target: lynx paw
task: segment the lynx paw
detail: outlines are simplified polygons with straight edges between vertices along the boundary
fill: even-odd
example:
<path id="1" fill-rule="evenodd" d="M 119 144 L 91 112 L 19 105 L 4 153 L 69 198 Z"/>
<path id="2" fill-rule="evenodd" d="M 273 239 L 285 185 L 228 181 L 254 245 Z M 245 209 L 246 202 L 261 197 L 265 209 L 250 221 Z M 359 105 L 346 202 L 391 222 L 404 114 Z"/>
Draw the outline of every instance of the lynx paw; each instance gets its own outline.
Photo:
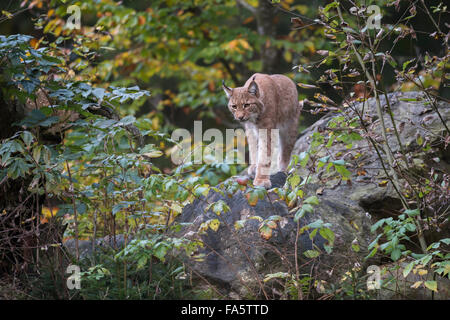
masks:
<path id="1" fill-rule="evenodd" d="M 266 187 L 264 188 L 269 189 L 271 187 L 271 183 L 270 179 L 266 178 L 267 179 L 258 178 L 253 181 L 253 185 L 255 186 Z"/>

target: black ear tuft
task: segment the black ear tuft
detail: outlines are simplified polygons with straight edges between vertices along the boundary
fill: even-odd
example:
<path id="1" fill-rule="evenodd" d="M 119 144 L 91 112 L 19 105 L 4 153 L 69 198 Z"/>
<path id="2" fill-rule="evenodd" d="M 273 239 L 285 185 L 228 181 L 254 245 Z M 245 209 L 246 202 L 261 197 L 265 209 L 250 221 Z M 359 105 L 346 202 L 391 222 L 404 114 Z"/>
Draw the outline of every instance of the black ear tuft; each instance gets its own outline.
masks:
<path id="1" fill-rule="evenodd" d="M 259 89 L 257 83 L 255 81 L 256 76 L 254 76 L 251 83 L 250 84 L 248 88 L 248 92 L 251 94 L 256 95 L 254 96 L 259 97 Z"/>
<path id="2" fill-rule="evenodd" d="M 222 87 L 228 98 L 230 98 L 232 94 L 233 91 L 232 88 L 230 88 L 225 85 L 225 81 L 223 79 L 222 82 Z"/>

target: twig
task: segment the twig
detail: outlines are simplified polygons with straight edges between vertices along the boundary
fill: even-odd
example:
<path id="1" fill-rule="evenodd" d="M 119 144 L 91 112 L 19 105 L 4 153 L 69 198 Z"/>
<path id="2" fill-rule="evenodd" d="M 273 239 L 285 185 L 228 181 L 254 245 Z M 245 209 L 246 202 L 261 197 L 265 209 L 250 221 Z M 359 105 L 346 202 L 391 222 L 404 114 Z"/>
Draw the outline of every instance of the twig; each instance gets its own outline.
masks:
<path id="1" fill-rule="evenodd" d="M 256 8 L 251 5 L 245 0 L 236 0 L 236 2 L 249 11 L 253 14 L 256 13 Z"/>
<path id="2" fill-rule="evenodd" d="M 74 216 L 75 230 L 75 239 L 76 257 L 77 261 L 78 261 L 80 257 L 79 250 L 79 245 L 78 224 L 78 217 L 76 208 L 76 204 L 74 196 L 74 189 L 72 177 L 69 163 L 66 159 L 66 164 L 68 172 L 69 178 L 70 187 L 69 191 L 71 196 L 73 207 Z"/>

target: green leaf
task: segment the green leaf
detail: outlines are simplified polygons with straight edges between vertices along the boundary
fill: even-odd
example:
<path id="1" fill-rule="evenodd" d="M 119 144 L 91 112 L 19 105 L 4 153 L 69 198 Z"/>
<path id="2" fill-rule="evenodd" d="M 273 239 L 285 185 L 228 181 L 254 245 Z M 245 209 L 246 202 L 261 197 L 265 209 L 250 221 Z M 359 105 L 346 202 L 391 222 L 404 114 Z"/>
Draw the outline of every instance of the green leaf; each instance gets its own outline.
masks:
<path id="1" fill-rule="evenodd" d="M 336 165 L 345 166 L 346 164 L 346 163 L 343 159 L 339 159 L 339 160 L 332 161 L 333 164 Z"/>
<path id="2" fill-rule="evenodd" d="M 306 211 L 308 213 L 313 213 L 314 211 L 314 210 L 313 206 L 307 203 L 302 205 L 302 209 Z"/>
<path id="3" fill-rule="evenodd" d="M 115 215 L 120 211 L 123 209 L 128 208 L 129 206 L 129 204 L 125 202 L 120 202 L 122 203 L 115 204 L 112 209 L 112 214 Z"/>
<path id="4" fill-rule="evenodd" d="M 380 234 L 369 244 L 368 248 L 369 250 L 373 248 L 377 245 L 378 241 L 382 236 L 382 234 Z"/>
<path id="5" fill-rule="evenodd" d="M 378 228 L 382 226 L 385 221 L 385 219 L 380 219 L 380 220 L 376 222 L 376 223 L 371 226 L 371 232 L 374 233 Z"/>
<path id="6" fill-rule="evenodd" d="M 345 166 L 341 165 L 334 164 L 335 167 L 337 172 L 340 173 L 343 178 L 343 180 L 346 180 L 351 177 L 351 173 Z"/>
<path id="7" fill-rule="evenodd" d="M 437 281 L 425 281 L 424 285 L 430 290 L 435 291 L 433 292 L 438 292 L 437 287 Z"/>
<path id="8" fill-rule="evenodd" d="M 413 261 L 410 263 L 404 268 L 403 273 L 404 278 L 406 278 L 411 271 L 414 265 L 415 265 L 415 261 Z"/>
<path id="9" fill-rule="evenodd" d="M 315 229 L 309 234 L 309 238 L 312 240 L 313 240 L 317 233 L 318 229 L 317 228 Z"/>
<path id="10" fill-rule="evenodd" d="M 378 250 L 378 248 L 376 247 L 374 248 L 373 248 L 369 254 L 363 259 L 367 260 L 369 258 L 373 257 L 376 253 Z"/>
<path id="11" fill-rule="evenodd" d="M 263 281 L 266 282 L 270 281 L 270 280 L 278 278 L 283 279 L 291 277 L 289 273 L 282 272 L 278 272 L 276 273 L 266 275 Z"/>
<path id="12" fill-rule="evenodd" d="M 308 250 L 303 253 L 307 258 L 315 258 L 319 256 L 321 254 L 318 251 L 314 250 Z"/>
<path id="13" fill-rule="evenodd" d="M 8 167 L 7 172 L 8 176 L 12 178 L 12 179 L 16 179 L 19 177 L 25 177 L 29 172 L 28 173 L 29 169 L 33 166 L 31 164 L 27 163 L 21 158 L 13 158 L 16 159 L 12 162 L 11 166 Z"/>
<path id="14" fill-rule="evenodd" d="M 331 156 L 324 156 L 326 157 L 319 158 L 318 161 L 324 164 L 327 163 L 330 157 Z"/>
<path id="15" fill-rule="evenodd" d="M 405 71 L 406 67 L 416 59 L 414 58 L 410 60 L 404 62 L 402 66 L 402 70 Z"/>
<path id="16" fill-rule="evenodd" d="M 19 125 L 29 127 L 41 126 L 46 127 L 50 126 L 55 123 L 56 123 L 60 120 L 57 116 L 47 117 L 41 110 L 37 109 L 33 109 L 28 115 L 27 117 L 20 122 L 19 121 Z"/>
<path id="17" fill-rule="evenodd" d="M 300 209 L 296 212 L 296 213 L 294 217 L 294 222 L 298 222 L 299 219 L 303 218 L 306 213 L 306 211 L 302 208 Z"/>
<path id="18" fill-rule="evenodd" d="M 420 210 L 419 209 L 415 209 L 413 210 L 407 209 L 406 211 L 405 209 L 405 213 L 409 216 L 412 217 L 416 216 L 420 214 Z"/>
<path id="19" fill-rule="evenodd" d="M 28 131 L 23 131 L 21 135 L 22 139 L 27 147 L 31 147 L 30 146 L 34 138 L 32 134 Z"/>
<path id="20" fill-rule="evenodd" d="M 307 227 L 312 229 L 321 228 L 326 225 L 328 224 L 324 224 L 322 220 L 320 219 L 318 219 L 311 223 L 306 226 Z"/>
<path id="21" fill-rule="evenodd" d="M 295 174 L 293 174 L 289 179 L 290 184 L 292 189 L 293 189 L 299 184 L 301 179 L 300 179 L 299 175 Z"/>
<path id="22" fill-rule="evenodd" d="M 331 254 L 332 252 L 333 247 L 330 245 L 324 244 L 323 247 L 328 254 Z"/>
<path id="23" fill-rule="evenodd" d="M 400 258 L 401 254 L 401 250 L 398 248 L 394 248 L 396 249 L 392 250 L 391 254 L 391 258 L 393 261 L 397 261 Z"/>
<path id="24" fill-rule="evenodd" d="M 216 215 L 220 215 L 222 212 L 226 212 L 230 211 L 230 209 L 228 205 L 222 200 L 218 200 L 220 201 L 213 203 L 206 208 L 207 210 L 212 209 L 212 210 Z"/>
<path id="25" fill-rule="evenodd" d="M 163 262 L 165 261 L 165 255 L 166 255 L 169 248 L 167 244 L 163 242 L 160 242 L 156 244 L 153 249 L 153 255 Z"/>
<path id="26" fill-rule="evenodd" d="M 137 269 L 140 270 L 144 268 L 147 263 L 148 257 L 146 256 L 141 256 L 138 261 L 137 265 Z"/>
<path id="27" fill-rule="evenodd" d="M 325 239 L 328 240 L 331 246 L 333 244 L 335 239 L 335 235 L 333 231 L 331 229 L 327 228 L 322 228 L 319 230 L 319 234 Z"/>
<path id="28" fill-rule="evenodd" d="M 195 196 L 199 197 L 202 196 L 207 196 L 209 192 L 209 188 L 207 187 L 197 187 L 194 191 Z"/>
<path id="29" fill-rule="evenodd" d="M 36 163 L 39 163 L 42 147 L 41 145 L 34 147 L 33 150 L 32 154 L 34 161 L 35 159 Z"/>
<path id="30" fill-rule="evenodd" d="M 317 196 L 311 196 L 306 199 L 305 199 L 303 203 L 308 204 L 314 205 L 318 205 L 319 204 L 319 200 L 318 200 Z"/>
<path id="31" fill-rule="evenodd" d="M 299 160 L 301 167 L 305 167 L 309 159 L 309 153 L 305 152 L 301 152 L 299 156 Z"/>
<path id="32" fill-rule="evenodd" d="M 106 90 L 102 88 L 95 88 L 92 92 L 92 93 L 97 99 L 102 100 L 103 100 L 104 96 L 105 96 Z"/>

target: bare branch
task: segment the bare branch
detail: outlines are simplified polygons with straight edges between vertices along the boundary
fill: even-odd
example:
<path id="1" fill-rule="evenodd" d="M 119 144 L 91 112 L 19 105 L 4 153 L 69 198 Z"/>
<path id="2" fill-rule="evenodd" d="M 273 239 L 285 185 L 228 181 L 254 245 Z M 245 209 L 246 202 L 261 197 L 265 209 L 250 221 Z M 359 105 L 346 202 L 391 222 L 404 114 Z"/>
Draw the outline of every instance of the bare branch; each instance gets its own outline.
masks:
<path id="1" fill-rule="evenodd" d="M 235 1 L 246 9 L 250 11 L 253 14 L 257 13 L 256 12 L 256 8 L 251 5 L 245 0 L 237 0 Z"/>

